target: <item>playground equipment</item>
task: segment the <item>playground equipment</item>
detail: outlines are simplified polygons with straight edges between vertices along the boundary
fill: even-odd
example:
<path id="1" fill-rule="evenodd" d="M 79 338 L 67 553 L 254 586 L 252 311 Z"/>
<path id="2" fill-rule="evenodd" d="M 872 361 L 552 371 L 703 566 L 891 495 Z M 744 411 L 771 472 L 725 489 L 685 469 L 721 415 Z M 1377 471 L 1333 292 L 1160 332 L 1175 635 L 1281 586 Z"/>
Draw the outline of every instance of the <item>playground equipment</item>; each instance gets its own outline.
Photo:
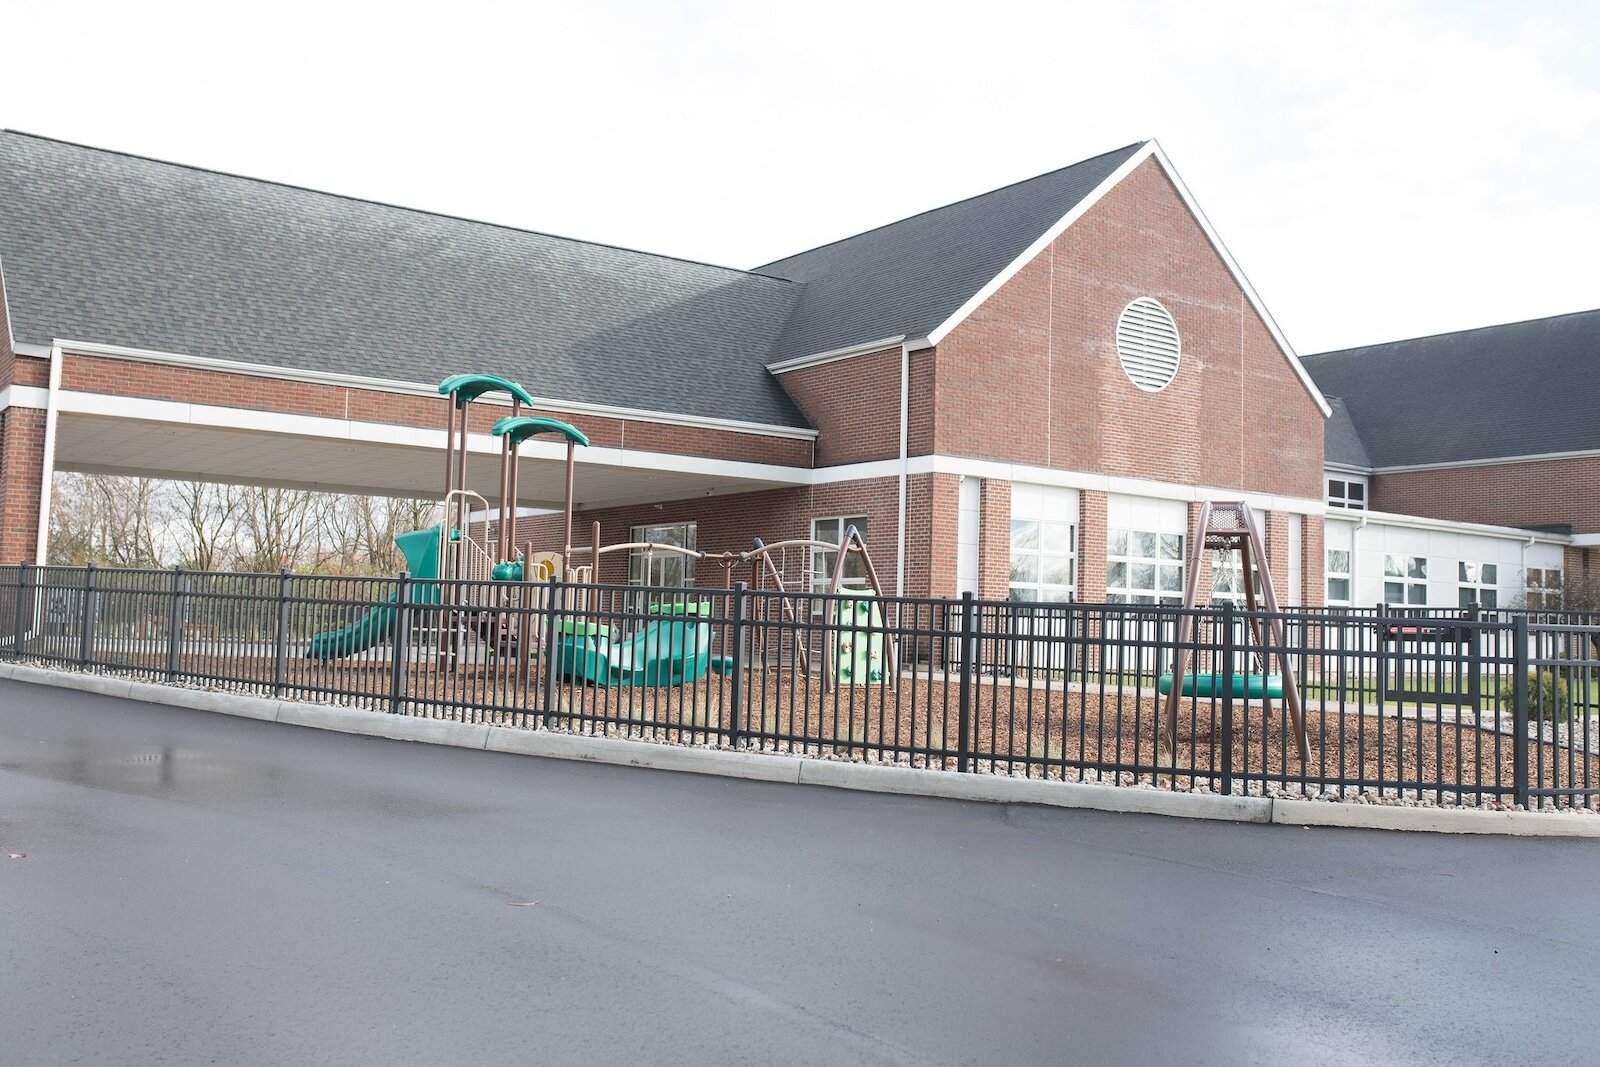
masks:
<path id="1" fill-rule="evenodd" d="M 886 629 L 880 603 L 884 592 L 864 540 L 854 525 L 848 526 L 839 545 L 812 539 L 793 539 L 767 544 L 756 538 L 753 549 L 740 555 L 740 562 L 751 562 L 755 588 L 760 589 L 769 580 L 780 594 L 780 612 L 789 623 L 798 623 L 798 614 L 784 579 L 785 570 L 779 562 L 791 547 L 804 551 L 807 564 L 816 550 L 835 553 L 828 591 L 831 596 L 847 596 L 854 599 L 828 601 L 828 648 L 824 662 L 825 684 L 831 685 L 836 681 L 851 685 L 888 684 L 895 675 L 898 649 L 893 635 Z M 845 576 L 851 557 L 859 558 L 868 589 L 845 588 Z M 795 652 L 802 670 L 807 667 L 808 653 L 803 641 L 796 643 Z M 808 591 L 813 587 L 809 564 L 803 568 L 802 583 Z"/>
<path id="2" fill-rule="evenodd" d="M 447 399 L 445 474 L 440 523 L 396 536 L 412 579 L 402 604 L 398 592 L 347 624 L 313 636 L 305 656 L 323 660 L 353 656 L 392 638 L 402 610 L 437 606 L 439 667 L 460 666 L 466 642 L 473 639 L 497 656 L 529 666 L 535 649 L 544 646 L 539 628 L 547 613 L 527 610 L 544 604 L 540 582 L 558 575 L 579 586 L 566 608 L 577 618 L 559 623 L 553 668 L 562 677 L 603 686 L 665 686 L 686 684 L 731 667 L 731 659 L 710 655 L 725 621 L 714 626 L 708 601 L 651 605 L 632 634 L 614 634 L 611 626 L 580 620 L 605 555 L 641 552 L 648 572 L 659 553 L 721 565 L 724 590 L 732 588 L 734 568 L 749 564 L 755 589 L 769 581 L 776 585 L 802 670 L 810 654 L 809 641 L 774 555 L 792 548 L 805 552 L 804 588 L 812 589 L 809 561 L 817 550 L 836 554 L 828 593 L 843 598 L 827 602 L 824 669 L 827 683 L 887 684 L 895 672 L 896 646 L 885 625 L 879 580 L 859 531 L 850 526 L 839 544 L 801 538 L 765 545 L 757 538 L 751 551 L 710 554 L 682 545 L 646 541 L 601 545 L 598 521 L 586 548 L 572 545 L 575 449 L 590 444 L 584 432 L 560 420 L 525 412 L 537 402 L 522 386 L 498 375 L 459 374 L 441 381 L 437 392 Z M 566 465 L 561 553 L 536 553 L 517 538 L 518 454 L 526 440 L 550 434 L 564 441 Z M 492 394 L 508 396 L 512 413 L 494 422 L 489 432 L 499 441 L 498 523 L 491 524 L 489 501 L 466 485 L 472 403 Z M 859 558 L 869 589 L 844 586 L 849 561 Z"/>
<path id="3" fill-rule="evenodd" d="M 655 616 L 630 637 L 613 642 L 608 626 L 587 622 L 564 622 L 559 640 L 558 665 L 563 676 L 600 685 L 645 686 L 673 686 L 697 682 L 710 669 L 724 674 L 732 665 L 731 658 L 712 658 L 709 654 L 713 636 L 711 626 L 705 619 L 711 607 L 701 600 L 682 603 L 651 605 L 649 613 Z"/>
<path id="4" fill-rule="evenodd" d="M 1258 525 L 1248 504 L 1242 501 L 1206 502 L 1202 504 L 1185 577 L 1183 608 L 1192 610 L 1197 606 L 1199 577 L 1208 550 L 1239 551 L 1242 559 L 1247 616 L 1254 639 L 1256 673 L 1234 674 L 1232 664 L 1222 664 L 1219 672 L 1187 674 L 1195 617 L 1187 610 L 1179 615 L 1172 672 L 1159 678 L 1158 689 L 1165 699 L 1162 745 L 1171 754 L 1175 749 L 1179 696 L 1223 696 L 1262 700 L 1283 699 L 1290 714 L 1303 766 L 1309 762 L 1309 746 L 1299 690 L 1286 645 L 1279 607 Z M 1273 646 L 1276 650 L 1280 674 L 1267 676 L 1263 639 L 1252 574 L 1259 576 Z"/>
<path id="5" fill-rule="evenodd" d="M 497 375 L 459 374 L 443 380 L 437 391 L 448 399 L 444 490 L 441 522 L 429 528 L 397 535 L 396 542 L 406 557 L 409 577 L 416 579 L 405 605 L 397 605 L 398 593 L 345 626 L 314 635 L 305 653 L 308 658 L 329 659 L 351 656 L 391 638 L 399 608 L 444 604 L 444 632 L 438 645 L 442 666 L 459 658 L 465 632 L 473 634 L 499 656 L 513 656 L 532 651 L 535 634 L 521 632 L 531 621 L 527 613 L 508 611 L 508 598 L 479 583 L 516 583 L 546 577 L 552 572 L 549 560 L 536 572 L 531 546 L 512 559 L 516 544 L 519 448 L 529 437 L 554 433 L 566 441 L 565 531 L 570 543 L 575 448 L 590 443 L 581 431 L 561 420 L 523 414 L 523 407 L 534 407 L 534 398 L 520 385 Z M 471 403 L 496 392 L 509 395 L 513 414 L 496 422 L 490 432 L 500 440 L 499 519 L 491 545 L 488 501 L 465 485 Z M 473 512 L 481 513 L 481 534 L 474 531 Z"/>

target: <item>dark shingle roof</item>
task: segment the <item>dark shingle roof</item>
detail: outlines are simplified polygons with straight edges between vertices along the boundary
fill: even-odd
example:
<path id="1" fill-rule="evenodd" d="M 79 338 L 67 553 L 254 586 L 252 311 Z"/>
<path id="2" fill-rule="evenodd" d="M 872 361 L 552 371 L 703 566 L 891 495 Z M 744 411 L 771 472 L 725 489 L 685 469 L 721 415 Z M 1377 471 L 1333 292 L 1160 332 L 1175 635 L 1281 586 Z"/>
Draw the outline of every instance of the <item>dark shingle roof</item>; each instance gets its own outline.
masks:
<path id="1" fill-rule="evenodd" d="M 1303 357 L 1305 365 L 1323 392 L 1341 397 L 1373 467 L 1454 462 L 1600 449 L 1600 393 L 1594 385 L 1600 372 L 1600 309 Z M 1327 452 L 1333 458 L 1335 425 L 1329 421 Z"/>
<path id="2" fill-rule="evenodd" d="M 805 292 L 774 350 L 773 361 L 814 354 L 901 334 L 920 338 L 938 326 L 1076 206 L 1142 146 L 1140 142 L 1010 186 L 955 203 L 755 268 L 756 272 L 806 283 Z"/>
<path id="3" fill-rule="evenodd" d="M 1326 396 L 1332 413 L 1325 425 L 1325 463 L 1365 468 L 1371 466 L 1370 458 L 1341 397 Z"/>
<path id="4" fill-rule="evenodd" d="M 1143 146 L 1139 143 L 746 272 L 366 201 L 6 131 L 0 133 L 0 247 L 16 341 L 44 345 L 59 337 L 288 368 L 430 383 L 467 368 L 519 379 L 536 397 L 797 426 L 806 421 L 765 365 L 895 335 L 924 336 L 962 306 Z"/>
<path id="5" fill-rule="evenodd" d="M 800 293 L 799 285 L 755 274 L 337 196 L 14 133 L 0 133 L 0 247 L 16 341 L 40 344 L 63 338 L 294 368 L 430 383 L 458 370 L 497 372 L 521 381 L 538 397 L 801 426 L 804 419 L 764 365 Z"/>

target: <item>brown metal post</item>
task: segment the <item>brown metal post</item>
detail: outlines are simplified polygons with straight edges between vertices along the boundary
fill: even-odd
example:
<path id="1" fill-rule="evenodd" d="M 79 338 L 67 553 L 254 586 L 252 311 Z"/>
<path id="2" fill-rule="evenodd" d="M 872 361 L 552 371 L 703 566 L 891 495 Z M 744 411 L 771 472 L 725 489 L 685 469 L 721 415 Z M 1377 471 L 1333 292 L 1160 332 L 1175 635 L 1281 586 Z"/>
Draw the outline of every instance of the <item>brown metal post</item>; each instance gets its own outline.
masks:
<path id="1" fill-rule="evenodd" d="M 572 528 L 574 501 L 575 442 L 569 438 L 567 444 L 565 488 L 564 525 L 562 557 L 562 569 L 568 568 L 572 544 Z"/>

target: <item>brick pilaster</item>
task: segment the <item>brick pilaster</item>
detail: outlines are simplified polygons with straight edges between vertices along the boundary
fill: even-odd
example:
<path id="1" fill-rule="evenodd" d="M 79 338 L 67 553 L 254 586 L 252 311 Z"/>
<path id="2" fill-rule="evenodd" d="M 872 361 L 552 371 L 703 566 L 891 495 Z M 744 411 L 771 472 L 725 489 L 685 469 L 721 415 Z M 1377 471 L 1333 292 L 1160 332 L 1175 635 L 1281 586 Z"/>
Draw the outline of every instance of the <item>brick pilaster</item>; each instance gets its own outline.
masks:
<path id="1" fill-rule="evenodd" d="M 1009 593 L 1010 551 L 1011 484 L 1008 480 L 984 479 L 980 484 L 979 552 L 978 597 L 986 599 L 1005 599 Z"/>

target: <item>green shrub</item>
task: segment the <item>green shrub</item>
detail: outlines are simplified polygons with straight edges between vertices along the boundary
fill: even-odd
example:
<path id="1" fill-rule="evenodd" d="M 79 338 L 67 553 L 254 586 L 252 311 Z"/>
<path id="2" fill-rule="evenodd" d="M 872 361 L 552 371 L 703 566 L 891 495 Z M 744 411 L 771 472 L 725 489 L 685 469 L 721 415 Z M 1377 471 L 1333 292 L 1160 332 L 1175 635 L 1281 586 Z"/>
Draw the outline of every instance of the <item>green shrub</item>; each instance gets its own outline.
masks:
<path id="1" fill-rule="evenodd" d="M 1554 671 L 1546 670 L 1537 672 L 1530 672 L 1527 679 L 1528 689 L 1529 715 L 1531 720 L 1565 722 L 1570 719 L 1572 711 L 1569 689 L 1566 680 Z M 1512 712 L 1515 706 L 1514 691 L 1515 680 L 1508 678 L 1500 682 L 1496 696 L 1497 711 Z"/>

